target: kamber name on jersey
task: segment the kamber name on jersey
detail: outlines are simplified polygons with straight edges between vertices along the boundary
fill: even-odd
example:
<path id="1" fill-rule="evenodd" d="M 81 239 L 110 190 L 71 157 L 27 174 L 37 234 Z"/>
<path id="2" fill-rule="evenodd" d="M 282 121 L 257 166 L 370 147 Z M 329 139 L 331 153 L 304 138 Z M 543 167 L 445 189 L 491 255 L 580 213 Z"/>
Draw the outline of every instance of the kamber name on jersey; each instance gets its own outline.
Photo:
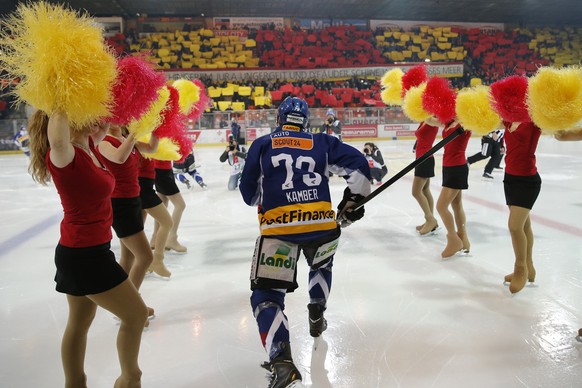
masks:
<path id="1" fill-rule="evenodd" d="M 295 203 L 308 201 L 319 200 L 317 189 L 308 189 L 306 190 L 294 191 L 285 193 L 288 203 Z"/>
<path id="2" fill-rule="evenodd" d="M 328 229 L 334 229 L 337 225 L 335 219 L 335 211 L 331 209 L 331 203 L 322 201 L 306 204 L 298 204 L 279 207 L 271 210 L 263 214 L 259 214 L 259 218 L 260 228 L 263 235 L 295 234 Z"/>

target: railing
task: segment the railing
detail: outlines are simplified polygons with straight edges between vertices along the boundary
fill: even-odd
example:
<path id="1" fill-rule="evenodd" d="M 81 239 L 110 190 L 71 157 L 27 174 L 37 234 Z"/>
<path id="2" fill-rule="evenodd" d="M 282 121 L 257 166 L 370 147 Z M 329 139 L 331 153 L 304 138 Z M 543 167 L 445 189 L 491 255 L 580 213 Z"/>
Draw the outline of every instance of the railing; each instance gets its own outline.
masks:
<path id="1" fill-rule="evenodd" d="M 198 122 L 189 124 L 190 129 L 213 129 L 230 128 L 231 119 L 236 117 L 240 125 L 246 128 L 255 128 L 276 127 L 277 109 L 267 109 L 265 110 L 249 110 L 241 112 L 230 111 L 206 113 L 200 118 Z M 343 108 L 333 109 L 334 115 L 341 121 L 343 125 L 360 124 L 387 124 L 408 123 L 412 122 L 403 114 L 401 107 L 396 106 L 383 108 L 373 107 Z M 310 110 L 310 126 L 321 126 L 327 118 L 328 108 L 315 108 Z"/>
<path id="2" fill-rule="evenodd" d="M 206 113 L 195 123 L 191 122 L 187 125 L 192 130 L 229 129 L 232 118 L 236 117 L 243 128 L 274 128 L 276 124 L 277 110 L 272 108 L 267 110 L 249 110 L 241 112 L 230 111 Z M 372 125 L 387 124 L 399 124 L 411 122 L 403 113 L 399 106 L 382 108 L 374 107 L 342 108 L 333 110 L 335 116 L 345 125 L 368 124 Z M 19 149 L 14 143 L 14 137 L 21 126 L 27 126 L 26 119 L 8 119 L 0 121 L 0 151 L 13 151 Z M 320 127 L 326 119 L 329 109 L 323 108 L 310 109 L 310 127 Z"/>

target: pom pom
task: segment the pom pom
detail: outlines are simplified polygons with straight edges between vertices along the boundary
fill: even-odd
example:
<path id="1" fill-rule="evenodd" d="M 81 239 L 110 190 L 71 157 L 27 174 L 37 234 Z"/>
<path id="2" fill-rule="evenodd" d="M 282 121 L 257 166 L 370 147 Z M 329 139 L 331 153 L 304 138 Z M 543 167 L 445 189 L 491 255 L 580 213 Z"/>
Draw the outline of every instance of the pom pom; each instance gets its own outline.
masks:
<path id="1" fill-rule="evenodd" d="M 161 114 L 162 119 L 159 126 L 154 130 L 154 134 L 159 138 L 176 136 L 182 132 L 184 127 L 184 115 L 182 114 L 179 102 L 180 98 L 178 90 L 172 86 L 168 86 L 167 88 L 169 92 L 169 97 Z"/>
<path id="2" fill-rule="evenodd" d="M 112 90 L 113 95 L 114 105 L 111 112 L 111 117 L 107 120 L 113 124 L 122 125 L 126 125 L 134 120 L 138 120 L 158 97 L 158 90 L 165 85 L 165 78 L 163 74 L 153 70 L 152 66 L 142 58 L 134 56 L 128 56 L 118 61 L 117 66 L 117 78 Z"/>
<path id="3" fill-rule="evenodd" d="M 175 138 L 173 138 L 173 141 L 177 143 L 179 147 L 179 151 L 178 151 L 181 156 L 180 160 L 183 160 L 186 156 L 192 152 L 192 143 L 191 139 L 187 136 L 185 132 L 180 136 Z"/>
<path id="4" fill-rule="evenodd" d="M 180 160 L 181 156 L 179 152 L 179 145 L 175 143 L 172 139 L 166 138 L 160 138 L 159 143 L 157 151 L 153 153 L 142 153 L 143 156 L 149 159 L 154 159 L 158 160 L 171 161 Z M 147 136 L 141 138 L 140 141 L 149 142 L 149 136 L 145 135 Z"/>
<path id="5" fill-rule="evenodd" d="M 193 108 L 195 103 L 197 103 L 200 99 L 200 90 L 199 86 L 195 83 L 189 80 L 184 79 L 180 79 L 173 82 L 172 86 L 178 90 L 179 94 L 179 108 L 183 115 L 189 115 Z"/>
<path id="6" fill-rule="evenodd" d="M 162 113 L 170 96 L 169 88 L 165 86 L 158 90 L 158 98 L 151 105 L 147 112 L 138 119 L 131 122 L 128 126 L 128 131 L 134 134 L 134 138 L 140 138 L 145 135 L 149 134 L 159 126 L 162 121 Z"/>
<path id="7" fill-rule="evenodd" d="M 404 97 L 402 107 L 403 107 L 403 111 L 407 117 L 414 121 L 419 122 L 425 121 L 427 119 L 432 115 L 430 113 L 423 109 L 422 102 L 422 96 L 424 92 L 426 87 L 426 83 L 422 83 L 420 86 L 410 88 Z"/>
<path id="8" fill-rule="evenodd" d="M 481 85 L 472 88 L 468 88 L 460 91 L 457 96 L 456 103 L 456 112 L 457 118 L 464 129 L 473 131 L 482 135 L 484 135 L 498 128 L 501 124 L 501 119 L 498 114 L 494 111 L 490 104 L 489 97 L 489 87 Z"/>
<path id="9" fill-rule="evenodd" d="M 456 92 L 450 88 L 450 83 L 447 79 L 438 77 L 433 77 L 428 80 L 424 93 L 422 95 L 422 107 L 428 112 L 436 117 L 441 123 L 445 124 L 450 122 L 455 118 L 456 114 L 455 108 L 456 104 Z"/>
<path id="10" fill-rule="evenodd" d="M 402 98 L 410 88 L 419 86 L 421 84 L 427 82 L 428 78 L 428 74 L 426 68 L 426 66 L 422 65 L 418 65 L 409 69 L 402 77 Z"/>
<path id="11" fill-rule="evenodd" d="M 199 87 L 200 91 L 200 98 L 198 102 L 194 104 L 194 108 L 191 112 L 187 117 L 192 120 L 196 121 L 201 117 L 205 110 L 212 106 L 212 101 L 209 97 L 207 93 L 206 89 L 203 83 L 199 79 L 195 79 L 193 82 Z"/>
<path id="12" fill-rule="evenodd" d="M 54 5 L 43 2 L 19 4 L 17 11 L 6 19 L 0 37 L 0 67 L 6 71 L 5 78 L 20 78 L 20 82 L 13 90 L 17 103 L 25 102 L 49 114 L 58 111 L 65 111 L 73 128 L 82 128 L 109 115 L 112 99 L 111 89 L 116 77 L 116 59 L 105 44 L 102 35 L 102 31 L 94 20 L 58 5 Z"/>
<path id="13" fill-rule="evenodd" d="M 490 92 L 491 96 L 491 104 L 493 108 L 501 117 L 504 121 L 513 122 L 527 122 L 531 121 L 526 104 L 526 100 L 528 85 L 528 78 L 520 76 L 511 76 L 504 79 L 494 82 L 491 86 Z"/>
<path id="14" fill-rule="evenodd" d="M 530 115 L 534 123 L 543 130 L 550 131 L 566 130 L 579 125 L 580 120 L 582 120 L 582 70 L 578 67 L 571 67 L 558 69 L 547 67 L 542 67 L 529 80 L 527 101 Z"/>
<path id="15" fill-rule="evenodd" d="M 383 102 L 387 105 L 402 105 L 402 79 L 404 72 L 399 68 L 394 68 L 394 69 L 387 71 L 381 79 L 380 83 L 381 83 L 383 89 L 381 93 L 381 97 Z"/>

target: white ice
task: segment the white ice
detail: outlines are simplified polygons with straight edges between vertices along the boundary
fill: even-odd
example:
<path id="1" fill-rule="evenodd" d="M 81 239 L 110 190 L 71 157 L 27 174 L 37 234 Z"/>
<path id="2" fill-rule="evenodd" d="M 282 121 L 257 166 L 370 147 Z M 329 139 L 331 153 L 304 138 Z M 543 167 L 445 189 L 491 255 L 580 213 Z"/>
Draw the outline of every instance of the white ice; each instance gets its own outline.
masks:
<path id="1" fill-rule="evenodd" d="M 514 258 L 508 230 L 501 171 L 495 171 L 493 182 L 481 179 L 485 161 L 471 166 L 469 188 L 463 195 L 471 247 L 471 255 L 442 261 L 440 254 L 445 245 L 445 229 L 430 237 L 419 237 L 414 227 L 422 222 L 421 210 L 411 195 L 411 172 L 367 204 L 365 218 L 344 230 L 335 260 L 333 285 L 326 315 L 329 325 L 316 352 L 307 327 L 307 270 L 304 260 L 299 265 L 300 288 L 286 298 L 286 312 L 289 318 L 293 354 L 307 387 L 321 388 L 424 387 L 582 387 L 582 344 L 574 340 L 582 321 L 582 143 L 562 143 L 544 135 L 537 151 L 539 171 L 543 181 L 541 194 L 531 213 L 535 241 L 534 260 L 538 272 L 535 284 L 512 296 L 503 282 L 503 275 L 512 272 Z M 187 254 L 167 253 L 167 264 L 173 275 L 169 281 L 148 274 L 141 290 L 143 298 L 158 314 L 144 333 L 140 355 L 144 388 L 218 388 L 267 387 L 265 371 L 258 366 L 266 357 L 249 304 L 249 271 L 257 230 L 256 208 L 245 206 L 238 191 L 227 191 L 228 167 L 217 160 L 224 147 L 198 145 L 195 155 L 208 189 L 182 187 L 187 206 L 179 232 L 180 241 L 189 248 Z M 27 159 L 21 155 L 2 155 L 0 161 L 0 386 L 8 388 L 62 387 L 64 382 L 60 358 L 60 342 L 67 318 L 66 298 L 54 290 L 54 248 L 58 240 L 61 209 L 55 188 L 35 185 L 26 171 Z M 110 313 L 100 309 L 89 333 L 86 368 L 90 388 L 111 388 L 119 372 L 115 343 L 118 326 Z M 413 161 L 412 140 L 378 141 L 392 176 Z M 336 205 L 346 184 L 339 177 L 330 179 Z M 437 177 L 432 180 L 432 195 L 439 197 L 441 152 L 437 156 Z M 468 147 L 468 155 L 480 151 L 479 137 L 474 135 Z M 119 243 L 114 239 L 112 248 L 118 255 Z M 145 232 L 151 233 L 152 225 L 148 219 Z M 363 141 L 350 143 L 361 149 Z"/>

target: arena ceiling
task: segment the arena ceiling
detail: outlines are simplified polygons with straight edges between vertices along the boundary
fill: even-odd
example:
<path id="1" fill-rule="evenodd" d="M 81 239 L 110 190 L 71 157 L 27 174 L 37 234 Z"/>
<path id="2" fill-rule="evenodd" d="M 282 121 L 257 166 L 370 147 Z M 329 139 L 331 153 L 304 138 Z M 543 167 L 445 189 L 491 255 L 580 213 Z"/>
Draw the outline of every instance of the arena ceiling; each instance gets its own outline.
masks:
<path id="1" fill-rule="evenodd" d="M 94 16 L 121 16 L 125 18 L 133 18 L 140 14 L 155 17 L 188 16 L 195 17 L 203 15 L 207 17 L 229 16 L 234 17 L 262 17 L 271 16 L 297 18 L 382 19 L 424 21 L 467 22 L 500 22 L 514 25 L 537 26 L 552 26 L 569 25 L 582 26 L 582 0 L 88 0 L 54 1 L 49 2 L 68 4 L 75 9 L 84 9 Z M 12 12 L 21 1 L 11 0 L 1 0 L 0 5 L 0 15 Z"/>

